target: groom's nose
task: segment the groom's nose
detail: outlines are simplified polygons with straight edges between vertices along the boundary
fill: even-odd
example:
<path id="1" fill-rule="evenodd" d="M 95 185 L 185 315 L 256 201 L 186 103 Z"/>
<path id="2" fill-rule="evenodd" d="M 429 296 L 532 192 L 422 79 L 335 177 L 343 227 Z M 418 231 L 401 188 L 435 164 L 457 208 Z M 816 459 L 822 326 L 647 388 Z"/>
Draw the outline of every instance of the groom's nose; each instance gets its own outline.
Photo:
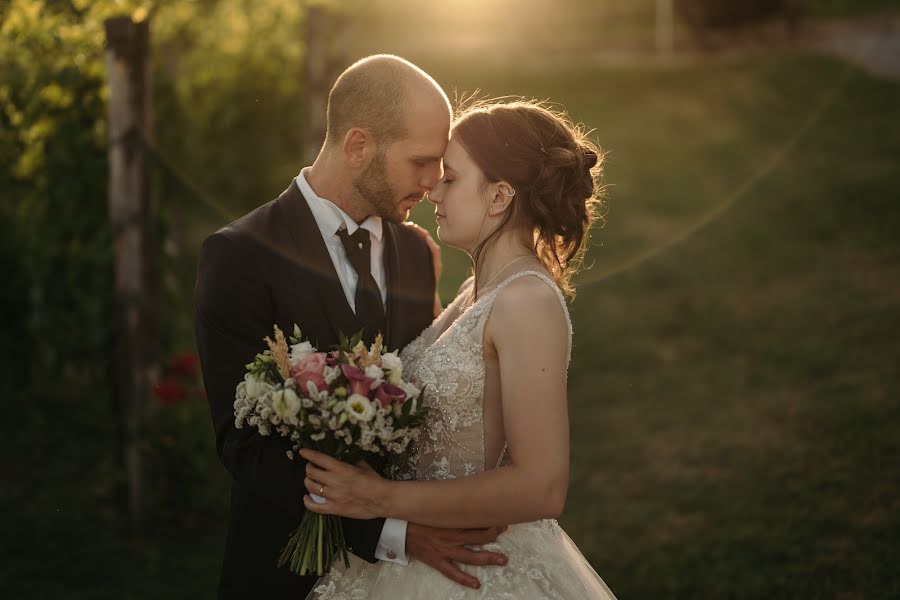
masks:
<path id="1" fill-rule="evenodd" d="M 428 169 L 422 177 L 419 183 L 421 187 L 423 187 L 425 192 L 429 192 L 434 189 L 441 178 L 441 165 L 439 160 L 433 167 Z"/>

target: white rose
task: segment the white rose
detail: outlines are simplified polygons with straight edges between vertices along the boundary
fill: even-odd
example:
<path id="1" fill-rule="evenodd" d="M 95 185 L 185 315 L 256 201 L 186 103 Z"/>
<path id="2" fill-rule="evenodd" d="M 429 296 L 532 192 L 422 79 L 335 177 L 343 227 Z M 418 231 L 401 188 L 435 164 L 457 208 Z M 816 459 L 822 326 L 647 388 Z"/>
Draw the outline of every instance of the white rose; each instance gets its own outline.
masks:
<path id="1" fill-rule="evenodd" d="M 309 341 L 305 341 L 300 343 L 291 345 L 291 353 L 290 360 L 292 364 L 297 364 L 307 356 L 316 351 Z"/>
<path id="2" fill-rule="evenodd" d="M 245 390 L 248 397 L 252 398 L 256 398 L 260 397 L 272 389 L 271 385 L 260 379 L 251 373 L 247 373 L 244 378 L 245 384 Z"/>
<path id="3" fill-rule="evenodd" d="M 352 394 L 346 401 L 348 412 L 352 421 L 361 421 L 368 422 L 375 414 L 375 408 L 371 402 L 367 397 L 357 394 Z"/>
<path id="4" fill-rule="evenodd" d="M 382 366 L 386 369 L 391 370 L 398 369 L 402 369 L 402 362 L 396 353 L 392 352 L 382 354 Z"/>
<path id="5" fill-rule="evenodd" d="M 298 414 L 301 404 L 299 396 L 290 388 L 284 388 L 273 393 L 272 404 L 273 409 L 278 416 L 283 420 L 292 419 Z"/>
<path id="6" fill-rule="evenodd" d="M 378 365 L 373 364 L 368 366 L 365 370 L 365 374 L 366 376 L 376 380 L 383 380 L 384 376 L 384 372 Z"/>

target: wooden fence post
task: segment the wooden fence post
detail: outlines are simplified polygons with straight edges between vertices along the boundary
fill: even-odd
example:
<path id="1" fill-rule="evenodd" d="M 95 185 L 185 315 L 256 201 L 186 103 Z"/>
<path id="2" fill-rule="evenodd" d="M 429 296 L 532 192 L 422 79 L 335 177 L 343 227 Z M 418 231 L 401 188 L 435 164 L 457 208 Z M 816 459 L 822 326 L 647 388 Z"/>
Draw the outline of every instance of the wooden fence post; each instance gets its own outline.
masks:
<path id="1" fill-rule="evenodd" d="M 106 61 L 109 95 L 109 208 L 114 256 L 116 313 L 115 356 L 116 379 L 114 389 L 119 409 L 122 447 L 127 483 L 127 506 L 129 521 L 135 531 L 140 533 L 145 514 L 144 468 L 142 458 L 146 416 L 150 401 L 151 387 L 158 374 L 158 319 L 156 273 L 155 210 L 150 197 L 150 158 L 147 143 L 150 139 L 151 95 L 149 60 L 149 25 L 147 21 L 135 22 L 129 17 L 115 17 L 105 21 L 106 41 Z"/>
<path id="2" fill-rule="evenodd" d="M 325 138 L 326 130 L 326 110 L 328 94 L 334 81 L 346 65 L 346 54 L 348 27 L 347 16 L 321 5 L 309 4 L 305 17 L 305 32 L 306 50 L 303 69 L 303 92 L 306 98 L 305 128 L 302 146 L 302 157 L 305 165 L 312 164 L 320 149 Z"/>
<path id="3" fill-rule="evenodd" d="M 674 49 L 674 0 L 656 0 L 656 46 L 658 54 L 668 57 L 672 56 Z"/>

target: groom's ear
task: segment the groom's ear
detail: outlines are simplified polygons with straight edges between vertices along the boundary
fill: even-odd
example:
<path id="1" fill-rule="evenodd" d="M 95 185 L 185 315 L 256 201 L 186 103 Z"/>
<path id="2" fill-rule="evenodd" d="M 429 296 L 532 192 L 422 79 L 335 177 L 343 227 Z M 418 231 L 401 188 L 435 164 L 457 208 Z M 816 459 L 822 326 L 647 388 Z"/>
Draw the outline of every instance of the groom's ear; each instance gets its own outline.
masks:
<path id="1" fill-rule="evenodd" d="M 353 127 L 348 130 L 344 139 L 343 150 L 345 158 L 350 166 L 354 168 L 362 168 L 367 165 L 375 149 L 374 140 L 367 130 L 357 127 Z"/>

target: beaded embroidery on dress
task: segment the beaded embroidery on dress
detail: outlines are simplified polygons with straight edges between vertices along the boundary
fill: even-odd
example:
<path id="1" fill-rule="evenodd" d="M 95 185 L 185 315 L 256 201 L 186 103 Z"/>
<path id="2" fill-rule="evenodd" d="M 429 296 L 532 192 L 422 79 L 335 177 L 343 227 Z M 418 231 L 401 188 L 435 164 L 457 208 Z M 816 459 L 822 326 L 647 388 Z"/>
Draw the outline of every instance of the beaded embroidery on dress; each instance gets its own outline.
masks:
<path id="1" fill-rule="evenodd" d="M 472 277 L 464 282 L 456 298 L 427 329 L 401 352 L 405 374 L 425 386 L 424 401 L 430 410 L 418 438 L 402 460 L 389 465 L 388 476 L 393 479 L 449 479 L 468 476 L 499 466 L 509 460 L 504 450 L 496 464 L 485 465 L 483 405 L 485 366 L 482 350 L 484 328 L 496 297 L 513 280 L 526 275 L 537 276 L 556 291 L 566 318 L 571 352 L 571 323 L 563 296 L 551 278 L 537 271 L 520 271 L 509 276 L 487 294 L 475 300 Z M 331 571 L 320 579 L 308 600 L 356 600 L 437 598 L 460 599 L 614 599 L 613 594 L 554 519 L 511 525 L 495 542 L 482 548 L 505 553 L 510 558 L 506 567 L 460 567 L 482 581 L 480 589 L 474 590 L 455 583 L 427 565 L 413 559 L 407 567 L 386 561 L 370 564 L 352 555 L 349 569 L 337 560 Z"/>

